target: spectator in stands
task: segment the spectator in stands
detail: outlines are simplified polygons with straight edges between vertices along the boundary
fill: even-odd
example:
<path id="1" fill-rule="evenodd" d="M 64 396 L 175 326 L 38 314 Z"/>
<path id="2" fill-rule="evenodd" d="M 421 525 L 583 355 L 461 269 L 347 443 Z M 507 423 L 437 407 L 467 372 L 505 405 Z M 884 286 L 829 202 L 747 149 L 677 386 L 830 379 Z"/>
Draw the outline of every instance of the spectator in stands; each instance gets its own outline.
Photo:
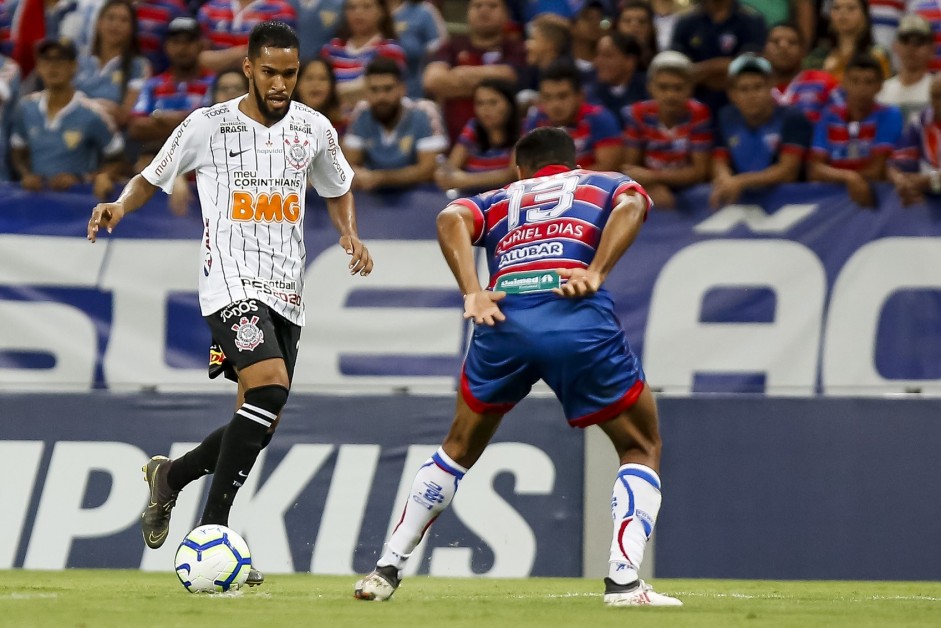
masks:
<path id="1" fill-rule="evenodd" d="M 641 183 L 654 201 L 656 207 L 667 209 L 675 207 L 674 191 L 709 180 L 709 159 L 713 144 L 712 119 L 709 110 L 704 104 L 692 99 L 694 66 L 688 57 L 675 51 L 665 51 L 658 54 L 651 63 L 648 73 L 648 89 L 653 99 L 631 105 L 625 118 L 628 124 L 625 130 L 625 164 L 622 171 Z"/>
<path id="2" fill-rule="evenodd" d="M 387 57 L 396 61 L 405 69 L 405 52 L 394 39 L 395 31 L 386 0 L 347 0 L 344 9 L 344 19 L 337 36 L 322 49 L 321 56 L 331 63 L 337 79 L 337 89 L 342 106 L 347 112 L 366 96 L 365 68 L 369 62 L 378 57 Z"/>
<path id="3" fill-rule="evenodd" d="M 780 23 L 791 22 L 797 25 L 806 41 L 813 39 L 816 27 L 817 0 L 741 0 L 742 4 L 758 12 L 764 19 L 765 23 L 769 28 Z M 893 2 L 897 0 L 888 0 Z"/>
<path id="4" fill-rule="evenodd" d="M 717 207 L 736 202 L 744 191 L 798 181 L 811 140 L 812 125 L 800 111 L 776 104 L 772 92 L 772 68 L 768 61 L 751 53 L 746 53 L 734 59 L 729 68 L 729 94 L 731 103 L 719 112 L 716 128 L 716 147 L 713 154 L 713 181 L 710 204 Z"/>
<path id="5" fill-rule="evenodd" d="M 679 13 L 680 9 L 677 0 L 652 0 L 651 4 L 654 12 L 654 28 L 657 36 L 658 50 L 668 50 L 672 42 L 672 36 Z"/>
<path id="6" fill-rule="evenodd" d="M 168 70 L 148 80 L 141 91 L 128 127 L 128 136 L 144 144 L 145 166 L 175 128 L 185 119 L 187 115 L 205 102 L 213 81 L 213 75 L 208 71 L 199 67 L 198 60 L 202 47 L 200 28 L 196 20 L 190 17 L 178 17 L 169 24 L 164 47 L 170 66 Z"/>
<path id="7" fill-rule="evenodd" d="M 881 65 L 883 77 L 890 75 L 890 63 L 888 53 L 882 48 L 875 45 L 871 32 L 871 20 L 867 0 L 833 0 L 830 6 L 829 16 L 830 20 L 828 31 L 821 44 L 810 53 L 805 61 L 804 67 L 810 69 L 821 69 L 831 74 L 838 81 L 842 81 L 844 72 L 849 60 L 860 53 L 868 53 Z"/>
<path id="8" fill-rule="evenodd" d="M 140 53 L 137 31 L 137 19 L 135 9 L 129 0 L 106 0 L 98 16 L 89 54 L 79 56 L 77 73 L 74 82 L 76 88 L 90 98 L 96 101 L 119 127 L 125 127 L 145 81 L 150 77 L 150 64 Z"/>
<path id="9" fill-rule="evenodd" d="M 845 184 L 851 198 L 860 206 L 873 207 L 876 201 L 870 182 L 886 180 L 886 164 L 901 135 L 902 117 L 898 107 L 877 104 L 876 97 L 882 85 L 882 64 L 870 55 L 861 53 L 849 61 L 846 67 L 842 86 L 846 96 L 846 105 L 828 107 L 815 127 L 808 176 L 810 180 Z"/>
<path id="10" fill-rule="evenodd" d="M 319 56 L 324 46 L 337 36 L 341 24 L 345 0 L 286 0 L 294 10 L 296 14 L 297 31 L 300 36 L 300 60 L 302 64 Z"/>
<path id="11" fill-rule="evenodd" d="M 616 171 L 623 160 L 623 143 L 620 126 L 615 115 L 602 106 L 585 103 L 582 91 L 580 72 L 571 62 L 562 60 L 555 63 L 544 72 L 540 82 L 539 107 L 531 110 L 524 124 L 524 133 L 540 127 L 550 126 L 563 128 L 574 138 L 576 149 L 576 162 L 580 168 L 601 171 Z"/>
<path id="12" fill-rule="evenodd" d="M 436 6 L 426 0 L 388 0 L 394 24 L 397 41 L 404 51 L 406 59 L 406 75 L 407 95 L 412 98 L 421 98 L 424 94 L 422 78 L 427 61 L 435 55 L 440 47 L 449 37 L 446 24 Z"/>
<path id="13" fill-rule="evenodd" d="M 12 121 L 12 114 L 17 101 L 17 97 L 21 80 L 20 69 L 17 63 L 8 57 L 0 54 L 0 181 L 9 181 L 11 177 L 11 172 L 8 165 L 8 143 Z"/>
<path id="14" fill-rule="evenodd" d="M 713 113 L 728 102 L 726 91 L 728 65 L 733 58 L 744 52 L 758 52 L 764 47 L 767 29 L 763 17 L 750 8 L 742 6 L 735 0 L 703 0 L 696 7 L 680 15 L 674 29 L 671 48 L 686 55 L 694 64 L 693 79 L 696 86 L 695 97 L 706 104 Z"/>
<path id="15" fill-rule="evenodd" d="M 908 120 L 913 113 L 918 113 L 927 107 L 930 99 L 931 76 L 928 71 L 934 52 L 934 37 L 929 23 L 920 16 L 911 14 L 902 19 L 898 29 L 894 49 L 899 61 L 899 71 L 897 75 L 885 81 L 881 90 L 877 96 L 879 103 L 897 105 L 902 110 L 903 120 Z"/>
<path id="16" fill-rule="evenodd" d="M 910 12 L 918 15 L 924 18 L 931 26 L 932 31 L 935 35 L 935 53 L 931 61 L 930 70 L 932 73 L 941 72 L 941 12 L 936 0 L 908 0 L 907 5 Z"/>
<path id="17" fill-rule="evenodd" d="M 806 47 L 800 29 L 794 23 L 784 23 L 773 26 L 770 30 L 764 52 L 764 57 L 769 61 L 772 68 L 774 85 L 773 93 L 778 104 L 793 107 L 799 110 L 813 123 L 817 123 L 824 108 L 830 104 L 837 104 L 842 101 L 842 93 L 838 90 L 839 84 L 830 74 L 822 70 L 801 70 Z"/>
<path id="18" fill-rule="evenodd" d="M 336 79 L 333 69 L 328 61 L 322 58 L 315 58 L 309 61 L 302 63 L 292 99 L 306 105 L 326 116 L 337 131 L 341 135 L 345 132 L 346 122 L 340 103 L 336 87 Z"/>
<path id="19" fill-rule="evenodd" d="M 270 20 L 279 20 L 296 29 L 297 15 L 293 7 L 284 0 L 209 0 L 199 8 L 197 16 L 204 35 L 209 39 L 209 48 L 200 53 L 200 65 L 215 73 L 219 73 L 228 69 L 240 69 L 247 54 L 248 37 L 252 29 L 259 23 Z"/>
<path id="20" fill-rule="evenodd" d="M 486 79 L 479 84 L 474 93 L 474 116 L 465 126 L 449 157 L 436 171 L 435 180 L 441 189 L 482 190 L 499 188 L 516 179 L 515 171 L 511 162 L 514 145 L 519 138 L 519 116 L 515 96 L 515 85 L 499 79 Z"/>
<path id="21" fill-rule="evenodd" d="M 123 150 L 123 140 L 97 106 L 73 86 L 77 65 L 77 52 L 73 44 L 67 40 L 46 39 L 37 45 L 37 72 L 45 86 L 44 90 L 21 98 L 14 113 L 11 138 L 11 161 L 24 189 L 38 191 L 43 189 L 64 190 L 83 182 L 92 182 L 95 195 L 103 198 L 110 196 L 116 164 L 107 161 L 119 158 Z"/>
<path id="22" fill-rule="evenodd" d="M 141 53 L 147 58 L 150 63 L 153 74 L 158 74 L 167 70 L 169 66 L 169 61 L 166 56 L 164 46 L 168 31 L 169 24 L 178 17 L 190 17 L 189 13 L 183 0 L 135 0 L 134 4 L 138 23 L 138 32 Z"/>
<path id="23" fill-rule="evenodd" d="M 615 115 L 622 130 L 626 123 L 624 116 L 628 106 L 636 102 L 645 100 L 649 97 L 646 88 L 646 75 L 638 69 L 641 47 L 633 36 L 617 32 L 613 32 L 602 37 L 598 44 L 595 66 L 596 72 L 594 80 L 589 83 L 586 89 L 586 95 L 588 102 L 602 105 Z"/>
<path id="24" fill-rule="evenodd" d="M 247 93 L 249 88 L 248 79 L 243 72 L 240 70 L 226 70 L 216 75 L 211 89 L 210 100 L 207 104 L 218 104 L 232 99 Z"/>
<path id="25" fill-rule="evenodd" d="M 641 71 L 646 71 L 652 59 L 660 50 L 657 33 L 654 21 L 654 11 L 650 4 L 644 0 L 625 0 L 621 5 L 615 25 L 616 32 L 629 35 L 635 38 L 641 48 L 638 67 Z"/>
<path id="26" fill-rule="evenodd" d="M 583 84 L 593 78 L 594 71 L 593 64 L 596 57 L 597 43 L 610 27 L 606 12 L 606 6 L 602 0 L 576 0 L 578 8 L 573 19 L 571 33 L 571 52 L 575 65 L 581 74 Z"/>
<path id="27" fill-rule="evenodd" d="M 433 180 L 437 159 L 449 146 L 439 113 L 433 102 L 425 100 L 414 101 L 407 98 L 401 66 L 397 61 L 386 57 L 377 57 L 367 65 L 365 72 L 366 100 L 355 109 L 346 134 L 343 139 L 343 150 L 355 173 L 353 184 L 354 188 L 364 190 L 398 187 L 407 187 Z"/>
<path id="28" fill-rule="evenodd" d="M 934 74 L 930 86 L 930 106 L 919 113 L 914 115 L 906 128 L 893 154 L 888 171 L 889 180 L 893 183 L 903 204 L 908 205 L 923 201 L 927 193 L 936 197 L 941 194 L 941 133 L 941 74 Z"/>
<path id="29" fill-rule="evenodd" d="M 522 42 L 504 37 L 504 31 L 508 23 L 507 8 L 503 0 L 469 0 L 467 16 L 468 35 L 455 36 L 447 43 L 443 45 L 432 62 L 428 64 L 423 77 L 423 83 L 426 93 L 437 100 L 443 109 L 449 137 L 454 141 L 473 114 L 473 92 L 484 78 L 499 78 L 515 82 L 519 79 L 515 70 L 525 65 L 525 52 Z"/>
<path id="30" fill-rule="evenodd" d="M 516 98 L 522 111 L 526 111 L 537 99 L 541 74 L 555 61 L 570 57 L 571 25 L 569 21 L 552 12 L 536 16 L 529 27 L 529 35 L 524 42 L 526 53 L 526 67 L 521 71 L 519 81 L 520 91 Z"/>

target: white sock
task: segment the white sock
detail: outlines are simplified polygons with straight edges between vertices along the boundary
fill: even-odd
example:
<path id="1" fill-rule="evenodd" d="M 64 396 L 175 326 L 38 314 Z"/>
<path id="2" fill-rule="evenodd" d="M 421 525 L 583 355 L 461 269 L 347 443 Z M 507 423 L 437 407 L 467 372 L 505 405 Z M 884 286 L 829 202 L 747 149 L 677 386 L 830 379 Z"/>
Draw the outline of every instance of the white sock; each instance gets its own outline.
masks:
<path id="1" fill-rule="evenodd" d="M 425 533 L 440 513 L 448 507 L 454 497 L 460 481 L 468 470 L 450 459 L 441 447 L 434 455 L 418 470 L 400 520 L 387 543 L 385 550 L 376 566 L 394 565 L 401 571 L 412 552 L 421 541 Z"/>
<path id="2" fill-rule="evenodd" d="M 612 500 L 612 514 L 614 525 L 613 537 L 610 552 L 608 577 L 618 584 L 628 584 L 638 579 L 638 571 L 642 562 L 647 542 L 654 528 L 661 503 L 660 479 L 657 473 L 647 466 L 630 463 L 620 467 L 614 486 Z"/>

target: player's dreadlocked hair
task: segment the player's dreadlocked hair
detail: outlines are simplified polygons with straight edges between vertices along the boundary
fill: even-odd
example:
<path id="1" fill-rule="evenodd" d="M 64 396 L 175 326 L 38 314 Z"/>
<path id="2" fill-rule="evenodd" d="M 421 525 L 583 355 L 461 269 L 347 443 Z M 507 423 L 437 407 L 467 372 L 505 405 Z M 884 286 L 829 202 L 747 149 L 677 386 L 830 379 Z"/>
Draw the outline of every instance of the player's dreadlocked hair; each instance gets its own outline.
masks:
<path id="1" fill-rule="evenodd" d="M 296 33 L 289 25 L 280 21 L 272 20 L 260 23 L 253 28 L 249 36 L 248 49 L 248 55 L 249 59 L 256 59 L 260 54 L 263 47 L 278 48 L 288 48 L 299 49 L 299 41 Z"/>
<path id="2" fill-rule="evenodd" d="M 516 162 L 520 167 L 533 172 L 545 166 L 554 164 L 563 165 L 572 168 L 576 168 L 576 151 L 574 142 L 568 133 L 562 129 L 554 127 L 540 127 L 526 134 L 518 141 L 515 148 Z"/>

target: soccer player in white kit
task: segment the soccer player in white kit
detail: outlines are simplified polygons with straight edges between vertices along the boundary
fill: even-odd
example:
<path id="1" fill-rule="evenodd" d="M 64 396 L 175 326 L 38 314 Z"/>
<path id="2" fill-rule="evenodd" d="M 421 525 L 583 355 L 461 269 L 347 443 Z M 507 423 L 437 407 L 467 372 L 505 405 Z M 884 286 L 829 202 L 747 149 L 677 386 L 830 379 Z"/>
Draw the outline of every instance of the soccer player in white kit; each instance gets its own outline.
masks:
<path id="1" fill-rule="evenodd" d="M 88 239 L 94 242 L 101 227 L 111 232 L 125 215 L 141 207 L 159 188 L 170 194 L 176 176 L 195 170 L 204 226 L 199 284 L 200 308 L 212 331 L 214 344 L 210 354 L 210 371 L 223 372 L 238 382 L 237 410 L 229 423 L 209 434 L 198 447 L 173 461 L 156 455 L 143 467 L 151 498 L 140 522 L 147 546 L 160 548 L 168 535 L 170 515 L 180 489 L 205 474 L 214 473 L 201 523 L 228 525 L 228 515 L 235 496 L 260 452 L 269 442 L 288 397 L 304 315 L 302 296 L 305 255 L 303 227 L 306 185 L 308 180 L 325 201 L 333 223 L 340 234 L 339 243 L 350 256 L 349 272 L 366 277 L 374 263 L 358 236 L 351 187 L 353 172 L 340 149 L 336 131 L 323 115 L 291 99 L 299 71 L 298 38 L 293 30 L 283 22 L 269 21 L 254 27 L 242 68 L 250 83 L 248 95 L 192 112 L 176 129 L 151 164 L 129 182 L 115 202 L 96 205 L 88 225 Z M 259 585 L 265 577 L 253 567 L 247 584 Z"/>

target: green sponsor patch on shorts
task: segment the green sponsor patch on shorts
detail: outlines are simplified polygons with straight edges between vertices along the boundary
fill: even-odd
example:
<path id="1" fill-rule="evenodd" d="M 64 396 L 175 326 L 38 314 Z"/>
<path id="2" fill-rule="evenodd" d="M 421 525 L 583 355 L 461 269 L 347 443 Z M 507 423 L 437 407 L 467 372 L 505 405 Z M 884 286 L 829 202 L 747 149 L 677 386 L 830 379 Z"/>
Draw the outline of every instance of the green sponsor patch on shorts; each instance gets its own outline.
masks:
<path id="1" fill-rule="evenodd" d="M 551 290 L 560 287 L 560 277 L 556 271 L 533 271 L 512 273 L 500 277 L 493 291 L 501 291 L 510 294 L 521 294 Z"/>

